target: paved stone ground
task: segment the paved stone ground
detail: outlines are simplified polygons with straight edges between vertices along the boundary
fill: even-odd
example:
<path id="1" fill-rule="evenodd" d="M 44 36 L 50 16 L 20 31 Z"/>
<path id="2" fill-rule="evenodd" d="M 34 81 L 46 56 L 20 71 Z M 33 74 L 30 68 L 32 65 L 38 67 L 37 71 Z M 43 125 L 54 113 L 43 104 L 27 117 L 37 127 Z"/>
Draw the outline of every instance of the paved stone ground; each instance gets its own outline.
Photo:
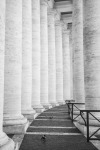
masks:
<path id="1" fill-rule="evenodd" d="M 71 121 L 68 114 L 66 105 L 61 105 L 63 106 L 59 106 L 46 111 L 39 115 L 30 125 L 23 139 L 22 143 L 20 147 L 20 150 L 62 150 L 97 150 L 97 149 L 91 142 L 87 143 L 86 140 L 86 139 L 74 125 Z M 46 138 L 45 139 L 41 138 L 45 135 Z"/>

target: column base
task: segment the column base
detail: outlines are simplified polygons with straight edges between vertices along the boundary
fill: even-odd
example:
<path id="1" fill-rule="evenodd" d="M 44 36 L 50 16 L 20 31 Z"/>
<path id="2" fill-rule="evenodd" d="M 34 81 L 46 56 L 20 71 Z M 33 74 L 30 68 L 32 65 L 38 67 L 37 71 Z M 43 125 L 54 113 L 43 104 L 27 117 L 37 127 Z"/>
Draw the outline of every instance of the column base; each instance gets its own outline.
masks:
<path id="1" fill-rule="evenodd" d="M 34 120 L 36 115 L 36 111 L 33 109 L 29 109 L 31 110 L 23 110 L 22 113 L 28 120 Z"/>
<path id="2" fill-rule="evenodd" d="M 29 121 L 26 119 L 28 118 L 26 118 L 22 115 L 18 116 L 14 116 L 12 117 L 8 116 L 4 116 L 3 129 L 5 133 L 10 134 L 20 134 L 18 133 L 22 134 L 25 133 L 29 125 Z"/>
<path id="3" fill-rule="evenodd" d="M 42 105 L 34 105 L 33 108 L 36 112 L 37 113 L 41 113 L 45 110 Z"/>
<path id="4" fill-rule="evenodd" d="M 87 127 L 84 125 L 83 125 L 78 122 L 74 122 L 75 126 L 85 135 L 87 135 Z M 92 132 L 93 134 L 96 130 L 100 128 L 100 125 L 99 127 L 95 126 L 90 126 L 89 129 L 89 134 L 92 135 Z M 99 131 L 94 135 L 100 135 L 100 131 Z"/>
<path id="5" fill-rule="evenodd" d="M 63 101 L 58 101 L 58 104 L 60 105 L 64 105 L 67 104 Z"/>
<path id="6" fill-rule="evenodd" d="M 47 103 L 43 103 L 42 105 L 47 111 L 47 109 L 51 109 L 52 108 L 51 104 Z"/>
<path id="7" fill-rule="evenodd" d="M 25 115 L 35 114 L 36 113 L 34 109 L 30 108 L 31 109 L 23 110 L 22 109 L 22 114 Z"/>
<path id="8" fill-rule="evenodd" d="M 4 136 L 2 137 L 0 137 L 0 150 L 18 150 L 18 144 L 15 144 L 13 140 L 7 137 L 7 136 L 4 132 Z M 2 140 L 2 138 L 3 138 L 3 139 Z"/>
<path id="9" fill-rule="evenodd" d="M 35 118 L 41 113 L 34 113 L 36 114 L 25 115 L 25 116 L 29 121 L 30 122 L 34 120 L 35 120 Z"/>
<path id="10" fill-rule="evenodd" d="M 60 105 L 56 103 L 51 103 L 53 102 L 50 103 L 52 107 L 55 107 Z"/>

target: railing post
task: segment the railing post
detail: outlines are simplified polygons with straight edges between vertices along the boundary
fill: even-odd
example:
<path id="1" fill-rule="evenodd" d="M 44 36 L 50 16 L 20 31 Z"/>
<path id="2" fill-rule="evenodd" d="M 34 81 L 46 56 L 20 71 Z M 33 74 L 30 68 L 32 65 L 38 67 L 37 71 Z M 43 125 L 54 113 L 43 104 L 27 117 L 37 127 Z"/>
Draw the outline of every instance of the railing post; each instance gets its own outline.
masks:
<path id="1" fill-rule="evenodd" d="M 87 142 L 89 142 L 89 112 L 87 112 Z"/>
<path id="2" fill-rule="evenodd" d="M 72 123 L 73 121 L 73 103 L 72 105 Z"/>

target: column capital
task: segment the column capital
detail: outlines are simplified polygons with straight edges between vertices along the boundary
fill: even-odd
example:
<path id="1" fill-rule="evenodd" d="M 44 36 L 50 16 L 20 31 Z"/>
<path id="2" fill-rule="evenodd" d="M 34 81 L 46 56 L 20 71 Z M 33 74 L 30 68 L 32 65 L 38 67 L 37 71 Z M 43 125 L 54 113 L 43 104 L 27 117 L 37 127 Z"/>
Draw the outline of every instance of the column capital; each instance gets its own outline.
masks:
<path id="1" fill-rule="evenodd" d="M 62 29 L 63 33 L 67 32 L 69 35 L 68 24 L 62 21 Z"/>

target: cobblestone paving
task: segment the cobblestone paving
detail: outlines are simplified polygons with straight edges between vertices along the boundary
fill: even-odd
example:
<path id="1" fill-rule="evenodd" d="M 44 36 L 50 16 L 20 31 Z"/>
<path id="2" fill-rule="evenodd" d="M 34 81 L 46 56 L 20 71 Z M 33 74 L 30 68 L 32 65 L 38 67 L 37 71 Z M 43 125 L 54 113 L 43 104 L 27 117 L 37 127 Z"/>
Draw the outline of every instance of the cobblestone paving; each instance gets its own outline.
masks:
<path id="1" fill-rule="evenodd" d="M 28 129 L 26 134 L 25 135 L 21 145 L 20 150 L 97 150 L 97 149 L 91 142 L 87 143 L 86 140 L 86 139 L 74 125 L 69 118 L 69 116 L 67 110 L 67 106 L 65 105 L 61 105 L 63 106 L 59 106 L 46 111 L 41 114 L 31 123 L 29 128 Z M 43 121 L 42 119 L 43 117 Z"/>

